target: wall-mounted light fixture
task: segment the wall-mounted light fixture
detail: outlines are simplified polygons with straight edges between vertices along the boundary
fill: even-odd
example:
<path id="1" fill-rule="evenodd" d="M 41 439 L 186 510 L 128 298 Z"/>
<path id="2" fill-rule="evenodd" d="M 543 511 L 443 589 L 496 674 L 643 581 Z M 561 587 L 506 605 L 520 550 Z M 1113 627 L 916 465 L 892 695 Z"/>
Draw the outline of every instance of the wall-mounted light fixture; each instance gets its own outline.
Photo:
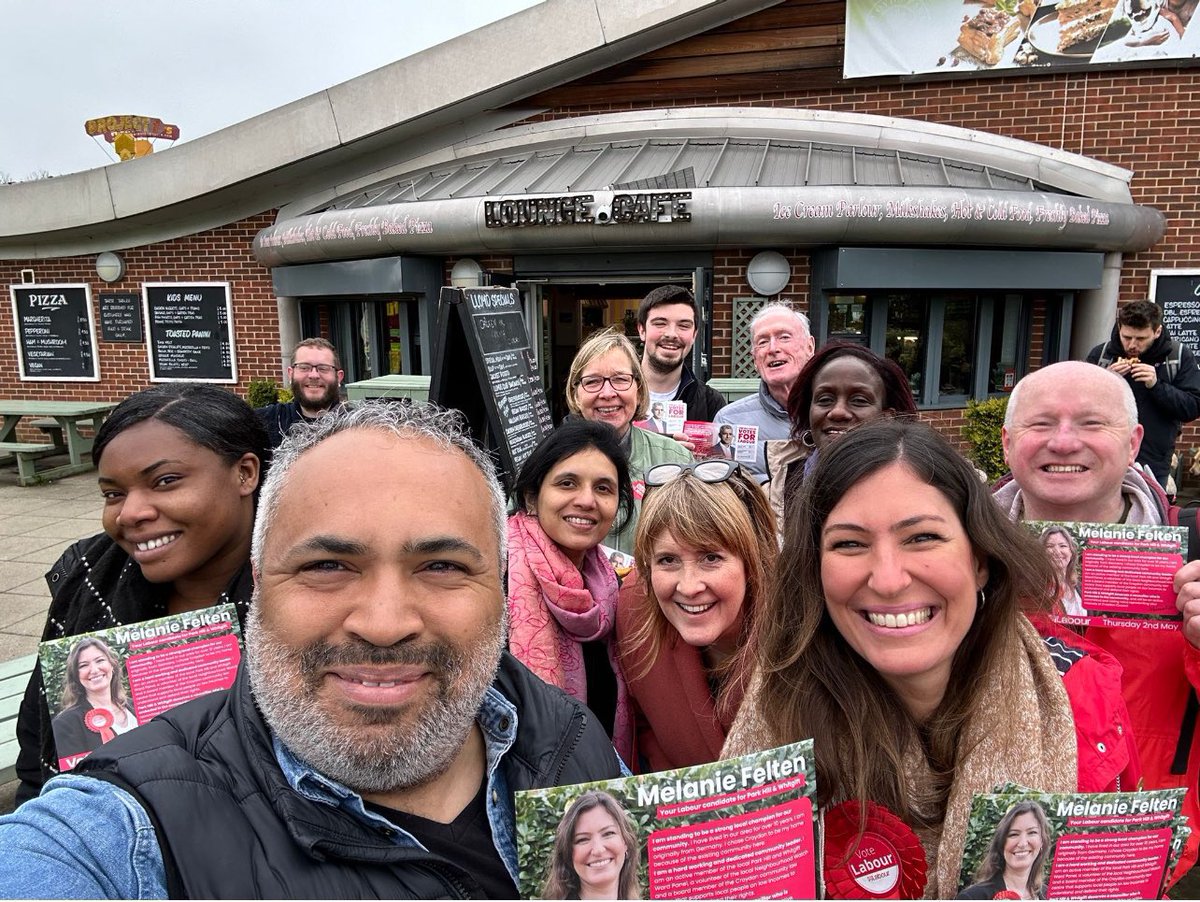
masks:
<path id="1" fill-rule="evenodd" d="M 125 262 L 119 254 L 112 252 L 101 252 L 96 259 L 95 270 L 100 279 L 107 283 L 113 283 L 121 280 L 125 273 Z"/>
<path id="2" fill-rule="evenodd" d="M 773 297 L 783 291 L 790 279 L 790 262 L 781 254 L 774 251 L 764 251 L 757 254 L 749 261 L 746 271 L 747 283 L 756 294 L 765 297 Z"/>
<path id="3" fill-rule="evenodd" d="M 477 287 L 482 284 L 481 279 L 483 272 L 481 265 L 472 258 L 463 258 L 456 262 L 452 268 L 450 276 L 451 285 L 456 288 Z"/>

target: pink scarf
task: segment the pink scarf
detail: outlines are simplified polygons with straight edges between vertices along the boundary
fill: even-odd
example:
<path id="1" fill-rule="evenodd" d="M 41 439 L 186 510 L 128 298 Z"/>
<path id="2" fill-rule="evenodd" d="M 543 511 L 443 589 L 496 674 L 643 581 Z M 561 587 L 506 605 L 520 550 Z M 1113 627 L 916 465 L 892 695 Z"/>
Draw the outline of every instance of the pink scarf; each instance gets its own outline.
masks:
<path id="1" fill-rule="evenodd" d="M 587 699 L 586 676 L 581 642 L 605 639 L 617 684 L 617 703 L 614 727 L 614 746 L 625 761 L 632 752 L 633 727 L 626 683 L 616 659 L 614 643 L 618 583 L 614 570 L 598 547 L 588 550 L 580 571 L 542 529 L 537 519 L 519 511 L 508 519 L 508 575 L 509 645 L 511 652 L 537 676 L 585 703 Z"/>

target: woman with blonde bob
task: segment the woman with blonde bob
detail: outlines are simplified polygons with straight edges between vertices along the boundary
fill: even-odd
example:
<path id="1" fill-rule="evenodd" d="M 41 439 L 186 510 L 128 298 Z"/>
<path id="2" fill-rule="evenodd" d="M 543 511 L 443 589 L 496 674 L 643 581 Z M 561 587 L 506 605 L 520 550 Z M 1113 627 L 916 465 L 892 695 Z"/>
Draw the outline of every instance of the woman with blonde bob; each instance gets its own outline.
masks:
<path id="1" fill-rule="evenodd" d="M 637 750 L 631 765 L 650 772 L 716 761 L 744 694 L 748 638 L 778 552 L 774 519 L 765 494 L 746 470 L 729 460 L 708 460 L 691 465 L 663 464 L 647 471 L 647 495 L 635 542 L 636 580 L 627 580 L 618 602 L 617 643 L 635 710 Z"/>
<path id="2" fill-rule="evenodd" d="M 615 429 L 628 462 L 630 475 L 635 485 L 635 499 L 632 513 L 626 518 L 618 520 L 605 540 L 606 545 L 627 554 L 632 552 L 635 531 L 641 503 L 641 481 L 645 470 L 655 464 L 667 462 L 688 462 L 693 458 L 689 451 L 670 437 L 632 427 L 634 420 L 645 416 L 649 400 L 649 392 L 635 348 L 624 335 L 615 329 L 607 329 L 595 333 L 584 341 L 573 360 L 567 377 L 566 400 L 571 413 L 584 419 L 607 423 Z"/>
<path id="3" fill-rule="evenodd" d="M 637 835 L 628 814 L 614 797 L 604 791 L 590 790 L 575 799 L 558 825 L 551 857 L 550 868 L 540 896 L 544 899 L 610 899 L 633 900 L 641 898 L 638 877 L 640 849 Z"/>
<path id="4" fill-rule="evenodd" d="M 1055 575 L 1035 535 L 1006 518 L 970 465 L 933 429 L 911 421 L 883 418 L 857 427 L 823 453 L 797 499 L 805 516 L 788 519 L 776 577 L 756 621 L 757 671 L 722 754 L 729 757 L 813 737 L 820 807 L 847 801 L 874 802 L 889 809 L 913 829 L 924 847 L 929 873 L 927 896 L 950 899 L 956 893 L 972 796 L 1008 781 L 1050 792 L 1095 792 L 1135 786 L 1140 775 L 1115 661 L 1084 639 L 1049 622 Z"/>
<path id="5" fill-rule="evenodd" d="M 1052 841 L 1052 831 L 1044 809 L 1036 801 L 1026 800 L 1013 805 L 1001 819 L 975 876 L 976 883 L 968 887 L 955 898 L 962 899 L 993 899 L 1000 893 L 1009 893 L 1005 898 L 1045 899 L 1044 878 L 1044 866 Z"/>

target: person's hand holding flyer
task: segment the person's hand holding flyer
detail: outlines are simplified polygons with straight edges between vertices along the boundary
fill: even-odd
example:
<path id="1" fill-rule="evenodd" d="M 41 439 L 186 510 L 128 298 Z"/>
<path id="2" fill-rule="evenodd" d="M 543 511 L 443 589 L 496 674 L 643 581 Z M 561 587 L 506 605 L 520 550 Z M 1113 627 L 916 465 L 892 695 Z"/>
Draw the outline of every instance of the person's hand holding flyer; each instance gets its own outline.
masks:
<path id="1" fill-rule="evenodd" d="M 232 685 L 241 658 L 240 627 L 234 605 L 224 604 L 204 609 L 41 643 L 39 656 L 60 769 L 65 772 L 102 745 L 176 705 Z"/>

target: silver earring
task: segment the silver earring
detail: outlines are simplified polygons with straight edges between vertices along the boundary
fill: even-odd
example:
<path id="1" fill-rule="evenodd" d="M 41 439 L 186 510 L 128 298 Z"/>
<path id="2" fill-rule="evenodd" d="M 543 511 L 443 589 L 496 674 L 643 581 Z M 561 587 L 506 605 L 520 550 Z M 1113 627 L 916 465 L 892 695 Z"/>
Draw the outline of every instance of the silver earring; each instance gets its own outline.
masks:
<path id="1" fill-rule="evenodd" d="M 977 607 L 981 609 L 986 602 L 986 596 L 983 588 L 981 586 L 978 590 Z"/>
<path id="2" fill-rule="evenodd" d="M 815 442 L 811 430 L 805 430 L 800 437 L 801 442 L 803 446 L 810 449 L 815 447 Z"/>

